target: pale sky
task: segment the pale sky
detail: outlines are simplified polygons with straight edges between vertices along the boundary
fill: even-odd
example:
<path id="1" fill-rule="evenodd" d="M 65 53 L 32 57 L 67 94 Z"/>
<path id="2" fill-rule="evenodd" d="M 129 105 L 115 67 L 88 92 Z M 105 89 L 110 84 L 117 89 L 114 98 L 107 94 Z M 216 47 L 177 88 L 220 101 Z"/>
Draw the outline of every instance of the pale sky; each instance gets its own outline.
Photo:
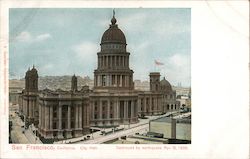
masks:
<path id="1" fill-rule="evenodd" d="M 93 72 L 97 65 L 97 52 L 100 51 L 100 45 L 102 34 L 108 29 L 112 15 L 112 8 L 102 9 L 91 9 L 10 9 L 10 78 L 23 78 L 27 69 L 34 64 L 38 70 L 39 76 L 54 75 L 69 75 L 90 76 L 93 80 Z M 124 32 L 127 42 L 127 51 L 130 52 L 130 67 L 134 72 L 134 79 L 148 80 L 149 72 L 156 71 L 161 71 L 161 78 L 165 77 L 171 84 L 176 85 L 181 82 L 183 86 L 191 86 L 191 9 L 187 8 L 175 9 L 163 8 L 165 9 L 124 9 L 116 8 L 116 16 L 118 27 Z M 165 64 L 162 66 L 155 66 L 154 59 Z"/>

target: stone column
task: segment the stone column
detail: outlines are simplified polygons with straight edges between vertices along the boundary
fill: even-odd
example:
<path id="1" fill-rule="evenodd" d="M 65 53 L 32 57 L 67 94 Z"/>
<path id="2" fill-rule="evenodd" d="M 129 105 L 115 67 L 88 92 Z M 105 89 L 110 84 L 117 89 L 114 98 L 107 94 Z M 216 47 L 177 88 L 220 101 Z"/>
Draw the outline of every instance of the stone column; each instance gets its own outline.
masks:
<path id="1" fill-rule="evenodd" d="M 134 118 L 134 100 L 131 100 L 131 118 Z"/>
<path id="2" fill-rule="evenodd" d="M 62 105 L 59 104 L 59 122 L 58 129 L 61 130 L 62 128 Z"/>
<path id="3" fill-rule="evenodd" d="M 141 113 L 141 98 L 138 98 L 138 107 L 139 111 L 137 111 Z"/>
<path id="4" fill-rule="evenodd" d="M 110 119 L 110 100 L 108 98 L 107 103 L 107 119 Z"/>
<path id="5" fill-rule="evenodd" d="M 149 111 L 151 115 L 152 113 L 152 106 L 151 108 L 152 102 L 152 96 L 150 96 L 149 99 Z"/>
<path id="6" fill-rule="evenodd" d="M 90 102 L 90 110 L 92 114 L 92 119 L 96 120 L 94 118 L 95 110 L 95 102 L 97 101 L 94 100 Z"/>
<path id="7" fill-rule="evenodd" d="M 100 100 L 99 107 L 99 119 L 102 119 L 102 100 Z"/>
<path id="8" fill-rule="evenodd" d="M 124 118 L 127 119 L 128 119 L 128 101 L 124 101 Z"/>
<path id="9" fill-rule="evenodd" d="M 110 65 L 112 69 L 113 67 L 113 58 L 112 60 L 113 56 L 110 56 Z"/>
<path id="10" fill-rule="evenodd" d="M 147 110 L 147 106 L 146 102 L 147 98 L 145 96 L 144 98 L 143 101 L 144 99 L 143 111 L 146 112 Z"/>
<path id="11" fill-rule="evenodd" d="M 120 75 L 120 87 L 122 87 L 122 75 Z"/>
<path id="12" fill-rule="evenodd" d="M 75 129 L 77 129 L 79 124 L 78 121 L 79 118 L 78 113 L 79 115 L 78 105 L 76 103 L 75 108 Z"/>
<path id="13" fill-rule="evenodd" d="M 110 66 L 109 65 L 108 56 L 106 56 L 106 67 Z"/>
<path id="14" fill-rule="evenodd" d="M 32 98 L 31 103 L 31 110 L 30 117 L 33 118 L 34 116 L 33 117 L 34 109 L 34 100 Z"/>
<path id="15" fill-rule="evenodd" d="M 45 108 L 45 129 L 48 130 L 49 128 L 49 108 L 48 107 L 50 106 L 46 105 Z"/>
<path id="16" fill-rule="evenodd" d="M 134 107 L 134 117 L 138 118 L 137 117 L 138 113 L 138 101 L 135 100 Z M 136 119 L 136 120 L 137 120 L 138 119 Z"/>
<path id="17" fill-rule="evenodd" d="M 29 102 L 29 110 L 28 117 L 31 118 L 32 112 L 32 103 L 30 99 Z"/>
<path id="18" fill-rule="evenodd" d="M 116 111 L 117 115 L 117 118 L 120 118 L 120 102 L 118 98 L 117 100 L 117 113 Z"/>
<path id="19" fill-rule="evenodd" d="M 108 79 L 107 84 L 108 82 L 108 86 L 111 86 L 111 75 L 107 75 Z"/>
<path id="20" fill-rule="evenodd" d="M 49 115 L 50 123 L 49 121 L 50 128 L 48 129 L 52 130 L 53 128 L 53 105 L 50 105 L 49 111 L 50 113 L 50 117 Z"/>
<path id="21" fill-rule="evenodd" d="M 160 114 L 161 112 L 161 107 L 160 98 L 158 96 L 157 101 L 157 109 Z"/>
<path id="22" fill-rule="evenodd" d="M 82 128 L 82 103 L 79 107 L 79 128 Z"/>
<path id="23" fill-rule="evenodd" d="M 86 125 L 84 126 L 88 126 L 89 124 L 89 118 L 90 114 L 89 116 L 90 106 L 88 105 L 86 105 L 86 114 L 85 112 L 86 120 Z"/>
<path id="24" fill-rule="evenodd" d="M 40 102 L 38 106 L 39 110 L 39 122 L 38 127 L 41 128 L 41 107 Z"/>
<path id="25" fill-rule="evenodd" d="M 128 86 L 127 85 L 127 75 L 124 75 L 124 87 Z"/>
<path id="26" fill-rule="evenodd" d="M 44 129 L 44 105 L 41 105 L 41 129 Z"/>
<path id="27" fill-rule="evenodd" d="M 116 74 L 115 76 L 115 84 L 118 88 L 118 80 L 116 79 L 118 79 Z"/>
<path id="28" fill-rule="evenodd" d="M 71 129 L 71 107 L 72 106 L 68 105 L 68 120 L 67 118 L 68 125 L 68 129 Z"/>
<path id="29" fill-rule="evenodd" d="M 99 86 L 103 85 L 101 83 L 101 75 L 98 75 L 98 86 Z"/>

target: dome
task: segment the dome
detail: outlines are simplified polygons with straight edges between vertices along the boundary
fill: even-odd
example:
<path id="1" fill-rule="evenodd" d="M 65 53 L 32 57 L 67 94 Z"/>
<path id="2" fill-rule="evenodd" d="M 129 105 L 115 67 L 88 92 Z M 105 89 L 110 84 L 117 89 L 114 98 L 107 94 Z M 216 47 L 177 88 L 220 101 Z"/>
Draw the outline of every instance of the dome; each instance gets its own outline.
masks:
<path id="1" fill-rule="evenodd" d="M 114 18 L 112 18 L 110 27 L 104 32 L 101 40 L 101 44 L 109 43 L 113 43 L 126 44 L 126 39 L 124 33 L 119 29 L 117 23 L 116 25 L 116 20 L 114 16 L 112 17 Z"/>
<path id="2" fill-rule="evenodd" d="M 165 78 L 164 76 L 163 80 L 160 81 L 160 86 L 162 91 L 172 91 L 172 87 L 170 83 L 165 79 Z"/>

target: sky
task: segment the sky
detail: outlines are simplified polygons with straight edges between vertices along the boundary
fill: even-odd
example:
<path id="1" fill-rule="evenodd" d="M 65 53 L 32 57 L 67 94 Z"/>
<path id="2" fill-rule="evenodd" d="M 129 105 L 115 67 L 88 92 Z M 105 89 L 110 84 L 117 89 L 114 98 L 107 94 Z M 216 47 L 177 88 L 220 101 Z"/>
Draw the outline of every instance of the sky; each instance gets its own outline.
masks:
<path id="1" fill-rule="evenodd" d="M 93 72 L 97 67 L 97 54 L 100 50 L 100 45 L 102 34 L 108 29 L 113 12 L 111 8 L 107 8 L 59 9 L 36 9 L 20 8 L 18 9 L 10 9 L 9 18 L 10 51 L 9 58 L 10 78 L 23 78 L 28 68 L 34 65 L 37 68 L 39 76 L 50 76 L 71 75 L 88 76 L 93 79 Z M 134 8 L 115 8 L 115 15 L 118 26 L 125 34 L 127 43 L 127 51 L 130 52 L 130 67 L 134 72 L 134 79 L 145 80 L 149 80 L 149 73 L 157 71 L 161 72 L 161 78 L 165 77 L 171 84 L 176 85 L 180 83 L 184 86 L 191 86 L 191 9 L 187 8 L 156 8 L 152 9 Z M 165 65 L 159 66 L 155 66 L 155 59 Z"/>

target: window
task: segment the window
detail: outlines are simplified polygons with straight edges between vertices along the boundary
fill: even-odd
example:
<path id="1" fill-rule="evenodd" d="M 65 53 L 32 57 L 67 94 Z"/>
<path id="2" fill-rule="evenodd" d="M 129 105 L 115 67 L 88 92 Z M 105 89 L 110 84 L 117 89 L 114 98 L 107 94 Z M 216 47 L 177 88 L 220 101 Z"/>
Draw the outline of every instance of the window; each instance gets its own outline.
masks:
<path id="1" fill-rule="evenodd" d="M 94 114 L 94 119 L 97 119 L 98 118 L 97 114 Z"/>
<path id="2" fill-rule="evenodd" d="M 113 118 L 113 114 L 110 114 L 110 118 Z"/>

